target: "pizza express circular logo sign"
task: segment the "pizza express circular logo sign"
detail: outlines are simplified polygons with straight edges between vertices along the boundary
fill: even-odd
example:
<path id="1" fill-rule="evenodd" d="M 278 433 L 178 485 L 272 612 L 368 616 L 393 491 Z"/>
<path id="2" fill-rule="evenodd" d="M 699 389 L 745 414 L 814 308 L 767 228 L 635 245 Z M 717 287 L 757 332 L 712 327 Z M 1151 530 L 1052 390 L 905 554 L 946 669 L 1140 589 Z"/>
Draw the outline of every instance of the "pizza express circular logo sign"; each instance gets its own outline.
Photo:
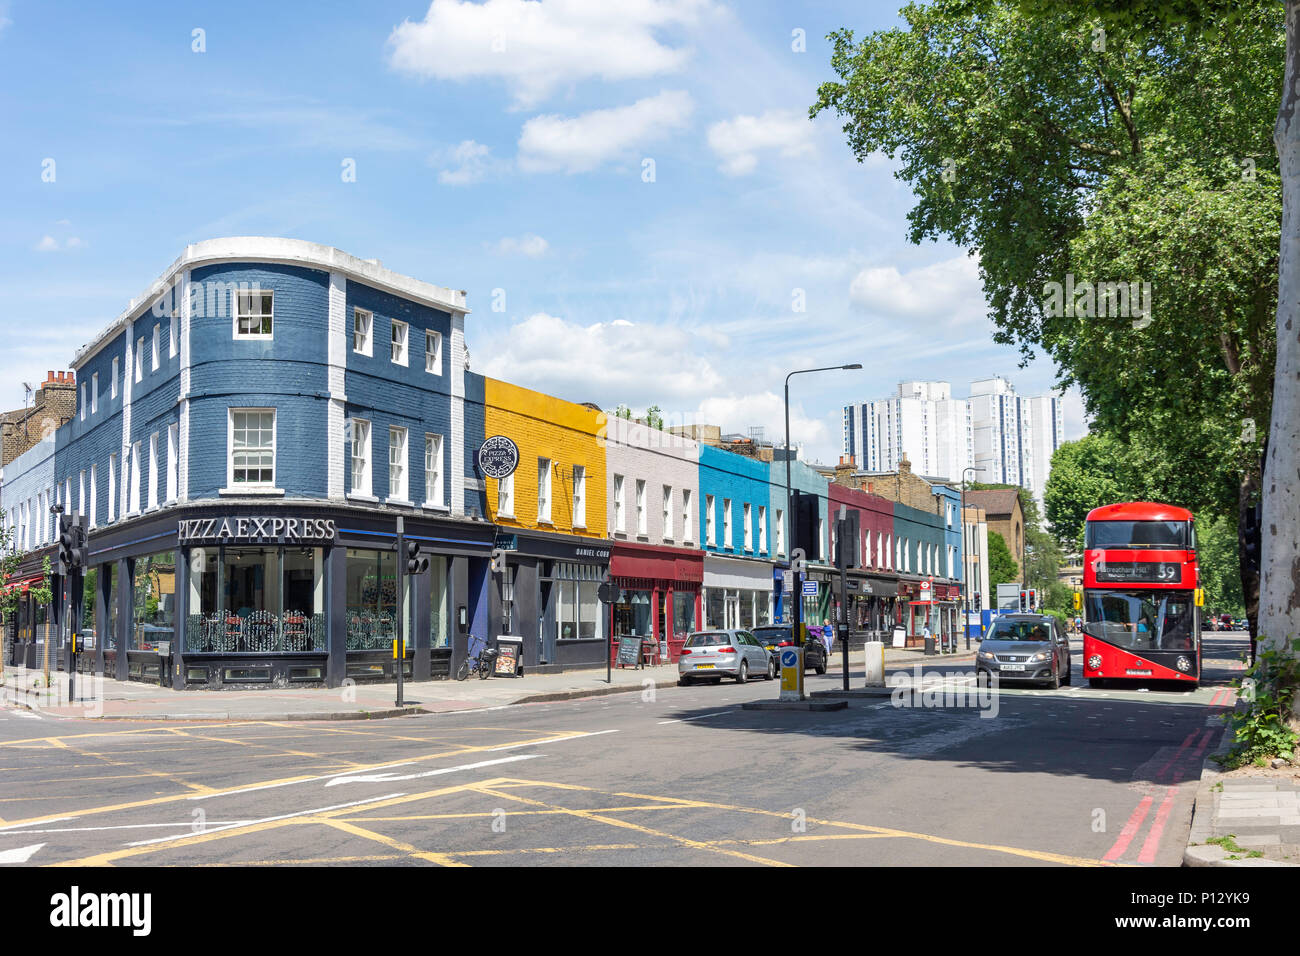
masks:
<path id="1" fill-rule="evenodd" d="M 509 437 L 497 435 L 487 438 L 478 450 L 477 457 L 479 469 L 485 476 L 498 480 L 509 476 L 516 470 L 519 460 L 519 448 Z"/>

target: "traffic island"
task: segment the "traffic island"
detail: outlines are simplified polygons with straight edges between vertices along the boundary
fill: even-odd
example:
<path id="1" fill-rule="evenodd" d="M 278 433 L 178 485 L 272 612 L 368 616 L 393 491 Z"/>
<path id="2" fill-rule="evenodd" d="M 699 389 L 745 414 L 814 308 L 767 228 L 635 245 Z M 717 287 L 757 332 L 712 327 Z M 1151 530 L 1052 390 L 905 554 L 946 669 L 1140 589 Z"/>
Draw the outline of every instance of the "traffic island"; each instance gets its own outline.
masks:
<path id="1" fill-rule="evenodd" d="M 810 700 L 793 701 L 771 700 L 752 701 L 742 704 L 742 709 L 753 710 L 797 711 L 814 712 L 833 711 L 847 708 L 849 702 L 843 699 L 835 700 Z"/>
<path id="2" fill-rule="evenodd" d="M 879 699 L 892 697 L 896 688 L 888 687 L 858 687 L 849 689 L 821 690 L 812 692 L 811 697 L 818 699 L 847 699 L 870 698 Z M 909 693 L 912 689 L 906 688 Z"/>

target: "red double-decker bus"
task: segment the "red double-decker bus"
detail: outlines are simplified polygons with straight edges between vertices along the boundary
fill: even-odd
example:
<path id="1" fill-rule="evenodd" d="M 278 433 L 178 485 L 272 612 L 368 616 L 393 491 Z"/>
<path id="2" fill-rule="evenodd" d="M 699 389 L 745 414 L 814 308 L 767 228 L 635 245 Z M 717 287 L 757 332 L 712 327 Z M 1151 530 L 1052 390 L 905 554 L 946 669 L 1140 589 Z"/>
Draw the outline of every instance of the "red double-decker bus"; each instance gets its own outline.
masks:
<path id="1" fill-rule="evenodd" d="M 1194 519 L 1189 510 L 1159 503 L 1135 502 L 1109 505 L 1090 511 L 1085 525 L 1085 559 L 1082 602 L 1084 675 L 1094 687 L 1114 680 L 1142 681 L 1169 680 L 1197 686 L 1201 672 L 1201 608 Z"/>

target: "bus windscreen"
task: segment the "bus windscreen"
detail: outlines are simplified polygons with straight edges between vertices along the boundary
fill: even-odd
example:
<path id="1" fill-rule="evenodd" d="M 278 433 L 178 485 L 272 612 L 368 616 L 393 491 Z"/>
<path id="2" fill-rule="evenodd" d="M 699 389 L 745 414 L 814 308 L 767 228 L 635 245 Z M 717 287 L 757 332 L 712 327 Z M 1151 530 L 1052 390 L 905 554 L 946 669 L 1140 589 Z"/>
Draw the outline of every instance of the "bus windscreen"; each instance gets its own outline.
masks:
<path id="1" fill-rule="evenodd" d="M 1086 635 L 1108 643 L 1135 651 L 1150 650 L 1191 650 L 1195 648 L 1195 610 L 1193 593 L 1189 591 L 1116 591 L 1090 591 L 1085 594 L 1086 620 L 1083 629 Z"/>
<path id="2" fill-rule="evenodd" d="M 1085 542 L 1086 549 L 1110 549 L 1141 548 L 1181 550 L 1190 548 L 1188 523 L 1183 521 L 1092 521 L 1087 524 Z"/>

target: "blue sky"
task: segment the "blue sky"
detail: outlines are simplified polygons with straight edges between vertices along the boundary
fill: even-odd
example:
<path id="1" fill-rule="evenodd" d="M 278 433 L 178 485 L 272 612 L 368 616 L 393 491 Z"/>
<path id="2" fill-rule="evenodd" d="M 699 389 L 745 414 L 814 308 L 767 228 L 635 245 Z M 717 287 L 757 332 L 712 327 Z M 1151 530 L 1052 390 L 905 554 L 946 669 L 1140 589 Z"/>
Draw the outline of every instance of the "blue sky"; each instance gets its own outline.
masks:
<path id="1" fill-rule="evenodd" d="M 792 400 L 793 438 L 822 461 L 839 454 L 842 404 L 887 396 L 903 379 L 949 379 L 960 397 L 972 380 L 1002 373 L 1026 396 L 1050 389 L 1055 373 L 1045 358 L 1019 370 L 1016 350 L 993 344 L 973 260 L 949 244 L 908 245 L 904 237 L 911 195 L 885 156 L 856 163 L 833 116 L 806 120 L 818 83 L 831 78 L 826 33 L 845 25 L 859 33 L 895 25 L 898 1 L 790 4 L 696 0 L 485 0 L 407 0 L 102 4 L 0 0 L 0 278 L 10 345 L 0 357 L 0 406 L 21 406 L 23 386 L 58 368 L 149 285 L 189 242 L 230 235 L 281 235 L 326 243 L 416 277 L 468 291 L 467 334 L 473 369 L 578 401 L 662 407 L 669 422 L 708 421 L 737 432 L 762 424 L 771 438 L 780 435 L 782 382 L 789 369 L 859 361 L 865 370 L 801 377 Z M 1067 438 L 1082 434 L 1080 402 L 1067 400 Z"/>

